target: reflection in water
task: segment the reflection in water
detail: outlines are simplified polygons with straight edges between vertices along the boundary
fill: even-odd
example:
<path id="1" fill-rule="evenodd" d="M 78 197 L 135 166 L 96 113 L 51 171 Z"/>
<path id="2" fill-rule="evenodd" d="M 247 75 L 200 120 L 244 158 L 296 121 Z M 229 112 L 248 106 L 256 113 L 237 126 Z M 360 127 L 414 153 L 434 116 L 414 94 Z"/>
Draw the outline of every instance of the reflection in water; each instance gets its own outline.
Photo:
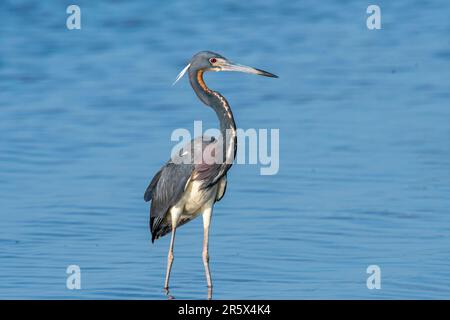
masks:
<path id="1" fill-rule="evenodd" d="M 207 294 L 207 300 L 212 300 L 213 288 L 214 287 L 208 287 Z"/>
<path id="2" fill-rule="evenodd" d="M 169 288 L 165 289 L 164 288 L 164 292 L 168 300 L 171 300 L 176 299 L 170 292 Z M 211 287 L 207 287 L 207 300 L 212 300 L 213 296 L 213 288 Z"/>

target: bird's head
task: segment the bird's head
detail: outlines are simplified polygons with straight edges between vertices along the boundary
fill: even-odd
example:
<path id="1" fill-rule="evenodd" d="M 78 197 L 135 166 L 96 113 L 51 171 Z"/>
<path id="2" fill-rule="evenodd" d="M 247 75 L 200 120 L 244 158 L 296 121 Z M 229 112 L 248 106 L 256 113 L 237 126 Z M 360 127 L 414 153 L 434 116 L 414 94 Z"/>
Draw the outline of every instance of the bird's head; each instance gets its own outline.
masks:
<path id="1" fill-rule="evenodd" d="M 241 72 L 259 75 L 269 77 L 278 78 L 278 76 L 263 70 L 247 66 L 234 63 L 219 54 L 209 51 L 203 51 L 194 55 L 191 60 L 189 64 L 180 72 L 175 81 L 174 84 L 189 70 L 194 72 L 201 71 L 205 72 L 210 71 L 232 71 Z"/>

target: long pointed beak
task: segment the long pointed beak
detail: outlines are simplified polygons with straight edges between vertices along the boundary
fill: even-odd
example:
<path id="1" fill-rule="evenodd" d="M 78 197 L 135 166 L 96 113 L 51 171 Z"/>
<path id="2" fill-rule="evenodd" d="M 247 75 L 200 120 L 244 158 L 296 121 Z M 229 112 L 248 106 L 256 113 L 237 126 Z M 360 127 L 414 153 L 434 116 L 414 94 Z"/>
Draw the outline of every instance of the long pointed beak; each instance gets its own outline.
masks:
<path id="1" fill-rule="evenodd" d="M 278 78 L 278 76 L 269 72 L 259 69 L 243 65 L 231 63 L 232 62 L 226 62 L 221 65 L 221 71 L 230 71 L 241 72 L 259 75 L 269 77 Z"/>

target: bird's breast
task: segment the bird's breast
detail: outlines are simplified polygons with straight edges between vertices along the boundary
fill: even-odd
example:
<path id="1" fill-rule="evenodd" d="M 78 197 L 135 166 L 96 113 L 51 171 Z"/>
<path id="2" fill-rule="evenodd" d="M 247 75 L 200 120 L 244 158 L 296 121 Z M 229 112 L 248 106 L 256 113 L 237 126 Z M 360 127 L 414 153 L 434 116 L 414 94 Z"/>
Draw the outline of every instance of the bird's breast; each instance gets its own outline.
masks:
<path id="1" fill-rule="evenodd" d="M 189 215 L 196 214 L 201 212 L 203 207 L 212 205 L 215 201 L 216 196 L 217 192 L 217 185 L 215 185 L 205 189 L 202 189 L 203 183 L 202 181 L 193 180 L 195 181 L 190 181 L 181 200 L 183 201 L 184 207 L 183 213 Z"/>

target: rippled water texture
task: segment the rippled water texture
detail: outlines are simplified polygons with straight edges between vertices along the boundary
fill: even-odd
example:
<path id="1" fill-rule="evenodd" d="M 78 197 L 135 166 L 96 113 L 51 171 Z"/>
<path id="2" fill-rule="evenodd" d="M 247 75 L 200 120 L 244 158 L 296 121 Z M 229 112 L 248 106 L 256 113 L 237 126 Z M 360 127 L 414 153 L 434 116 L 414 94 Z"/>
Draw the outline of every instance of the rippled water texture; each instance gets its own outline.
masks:
<path id="1" fill-rule="evenodd" d="M 203 1 L 75 1 L 82 9 L 82 30 L 66 30 L 66 1 L 1 0 L 0 10 L 0 298 L 123 298 L 164 299 L 163 284 L 169 238 L 165 237 L 151 246 L 148 228 L 148 205 L 143 200 L 143 193 L 155 171 L 167 160 L 174 143 L 169 138 L 175 128 L 193 128 L 193 120 L 204 120 L 204 127 L 217 127 L 214 113 L 199 102 L 185 79 L 171 88 L 175 76 L 195 52 L 206 49 L 216 51 L 233 60 L 277 73 L 279 80 L 233 73 L 207 74 L 206 82 L 229 99 L 239 128 L 280 128 L 280 170 L 276 176 L 260 176 L 258 165 L 235 165 L 230 172 L 226 197 L 216 205 L 211 232 L 211 266 L 215 285 L 214 299 L 241 298 L 450 298 L 450 26 L 448 1 L 377 1 L 382 11 L 382 30 L 371 31 L 366 28 L 366 1 L 218 1 L 213 6 Z M 177 234 L 171 293 L 177 298 L 205 299 L 207 293 L 201 258 L 202 225 L 200 218 L 181 228 Z M 66 290 L 66 267 L 74 263 L 82 267 L 82 290 Z M 366 267 L 372 264 L 381 266 L 382 290 L 368 290 Z"/>

